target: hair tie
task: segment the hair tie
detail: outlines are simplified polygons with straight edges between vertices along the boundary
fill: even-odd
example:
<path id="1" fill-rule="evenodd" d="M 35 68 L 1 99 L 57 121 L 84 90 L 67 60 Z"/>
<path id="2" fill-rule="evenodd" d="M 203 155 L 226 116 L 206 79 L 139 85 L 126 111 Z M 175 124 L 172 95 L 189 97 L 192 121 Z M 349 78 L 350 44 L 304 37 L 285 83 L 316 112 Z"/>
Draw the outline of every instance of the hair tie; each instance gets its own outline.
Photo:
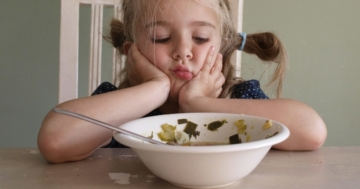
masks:
<path id="1" fill-rule="evenodd" d="M 238 50 L 242 51 L 244 49 L 246 41 L 246 36 L 248 35 L 244 32 L 240 32 L 239 35 L 240 36 L 242 37 L 242 42 Z"/>

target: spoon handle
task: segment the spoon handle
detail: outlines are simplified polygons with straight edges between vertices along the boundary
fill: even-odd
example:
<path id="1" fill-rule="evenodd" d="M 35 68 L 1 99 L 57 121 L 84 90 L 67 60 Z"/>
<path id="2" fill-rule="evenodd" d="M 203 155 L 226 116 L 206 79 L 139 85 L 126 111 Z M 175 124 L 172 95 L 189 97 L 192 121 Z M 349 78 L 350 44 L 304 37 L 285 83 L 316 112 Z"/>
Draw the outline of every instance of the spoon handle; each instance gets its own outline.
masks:
<path id="1" fill-rule="evenodd" d="M 166 144 L 159 141 L 154 140 L 150 138 L 146 137 L 143 136 L 121 128 L 117 127 L 111 125 L 100 121 L 83 115 L 73 112 L 57 108 L 54 108 L 53 111 L 57 113 L 63 114 L 81 119 L 109 129 L 125 134 L 147 142 L 155 144 L 166 145 Z"/>

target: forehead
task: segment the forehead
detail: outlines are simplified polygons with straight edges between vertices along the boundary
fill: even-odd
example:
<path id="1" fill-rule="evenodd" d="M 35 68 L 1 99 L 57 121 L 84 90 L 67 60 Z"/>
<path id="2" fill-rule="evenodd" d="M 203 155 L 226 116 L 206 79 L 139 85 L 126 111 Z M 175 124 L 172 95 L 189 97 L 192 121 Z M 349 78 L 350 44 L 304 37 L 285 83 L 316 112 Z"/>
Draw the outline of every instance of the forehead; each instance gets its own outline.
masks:
<path id="1" fill-rule="evenodd" d="M 183 21 L 187 20 L 204 21 L 211 22 L 215 25 L 217 25 L 219 21 L 218 11 L 219 7 L 218 0 L 146 0 L 147 3 L 141 3 L 140 10 L 137 11 L 138 15 L 138 23 L 142 23 L 143 26 L 148 24 L 152 22 L 160 21 L 174 21 L 178 22 L 179 20 Z"/>

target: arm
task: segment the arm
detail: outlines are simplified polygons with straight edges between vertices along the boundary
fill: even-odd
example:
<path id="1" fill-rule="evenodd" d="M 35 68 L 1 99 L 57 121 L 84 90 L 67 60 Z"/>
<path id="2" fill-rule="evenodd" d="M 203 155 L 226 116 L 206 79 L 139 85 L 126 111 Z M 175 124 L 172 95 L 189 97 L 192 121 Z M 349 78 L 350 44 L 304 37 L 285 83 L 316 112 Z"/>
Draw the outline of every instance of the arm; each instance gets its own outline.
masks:
<path id="1" fill-rule="evenodd" d="M 136 56 L 137 49 L 133 49 L 134 55 L 129 52 L 129 56 L 134 58 L 134 61 L 138 61 L 137 68 L 130 69 L 140 69 L 146 71 L 140 71 L 142 78 L 137 78 L 137 85 L 129 88 L 89 97 L 81 98 L 62 103 L 56 107 L 75 112 L 80 113 L 93 118 L 110 124 L 116 126 L 120 125 L 125 122 L 142 117 L 165 102 L 167 98 L 170 87 L 169 78 L 151 64 L 145 60 L 135 58 L 143 56 Z M 102 146 L 106 145 L 110 140 L 113 132 L 111 130 L 71 117 L 53 112 L 49 112 L 44 119 L 38 135 L 38 145 L 39 149 L 45 158 L 51 162 L 58 163 L 68 161 L 74 161 L 83 159 L 91 155 L 93 151 Z"/>
<path id="2" fill-rule="evenodd" d="M 290 132 L 289 138 L 283 142 L 273 147 L 283 150 L 314 150 L 320 148 L 325 141 L 327 134 L 326 126 L 321 118 L 312 108 L 305 104 L 298 101 L 287 99 L 256 100 L 250 99 L 218 99 L 219 90 L 221 90 L 221 82 L 222 78 L 220 73 L 222 66 L 222 62 L 220 58 L 217 58 L 214 63 L 207 61 L 201 70 L 194 79 L 187 83 L 181 90 L 179 96 L 179 101 L 180 109 L 184 112 L 218 112 L 244 114 L 263 117 L 280 122 L 289 128 Z"/>
<path id="3" fill-rule="evenodd" d="M 182 104 L 182 109 L 188 112 L 220 112 L 244 114 L 265 117 L 282 123 L 289 128 L 290 132 L 289 138 L 280 144 L 274 146 L 275 148 L 283 150 L 314 150 L 320 148 L 325 141 L 327 132 L 324 122 L 316 112 L 310 107 L 300 102 L 294 100 L 286 99 L 257 100 L 243 99 L 223 99 L 203 97 L 196 97 Z"/>

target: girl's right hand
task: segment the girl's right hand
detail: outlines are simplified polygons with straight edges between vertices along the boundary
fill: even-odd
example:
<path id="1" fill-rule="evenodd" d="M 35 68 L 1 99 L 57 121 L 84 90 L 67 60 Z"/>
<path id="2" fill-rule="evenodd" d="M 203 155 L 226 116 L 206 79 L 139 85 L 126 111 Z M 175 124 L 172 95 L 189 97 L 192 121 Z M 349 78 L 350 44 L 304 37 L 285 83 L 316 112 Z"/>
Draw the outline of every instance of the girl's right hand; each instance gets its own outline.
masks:
<path id="1" fill-rule="evenodd" d="M 128 52 L 127 57 L 126 63 L 128 67 L 128 75 L 131 86 L 133 86 L 141 84 L 145 82 L 152 81 L 157 81 L 166 82 L 170 87 L 170 81 L 167 75 L 160 70 L 144 56 L 142 55 L 137 46 L 135 43 L 132 43 Z"/>

